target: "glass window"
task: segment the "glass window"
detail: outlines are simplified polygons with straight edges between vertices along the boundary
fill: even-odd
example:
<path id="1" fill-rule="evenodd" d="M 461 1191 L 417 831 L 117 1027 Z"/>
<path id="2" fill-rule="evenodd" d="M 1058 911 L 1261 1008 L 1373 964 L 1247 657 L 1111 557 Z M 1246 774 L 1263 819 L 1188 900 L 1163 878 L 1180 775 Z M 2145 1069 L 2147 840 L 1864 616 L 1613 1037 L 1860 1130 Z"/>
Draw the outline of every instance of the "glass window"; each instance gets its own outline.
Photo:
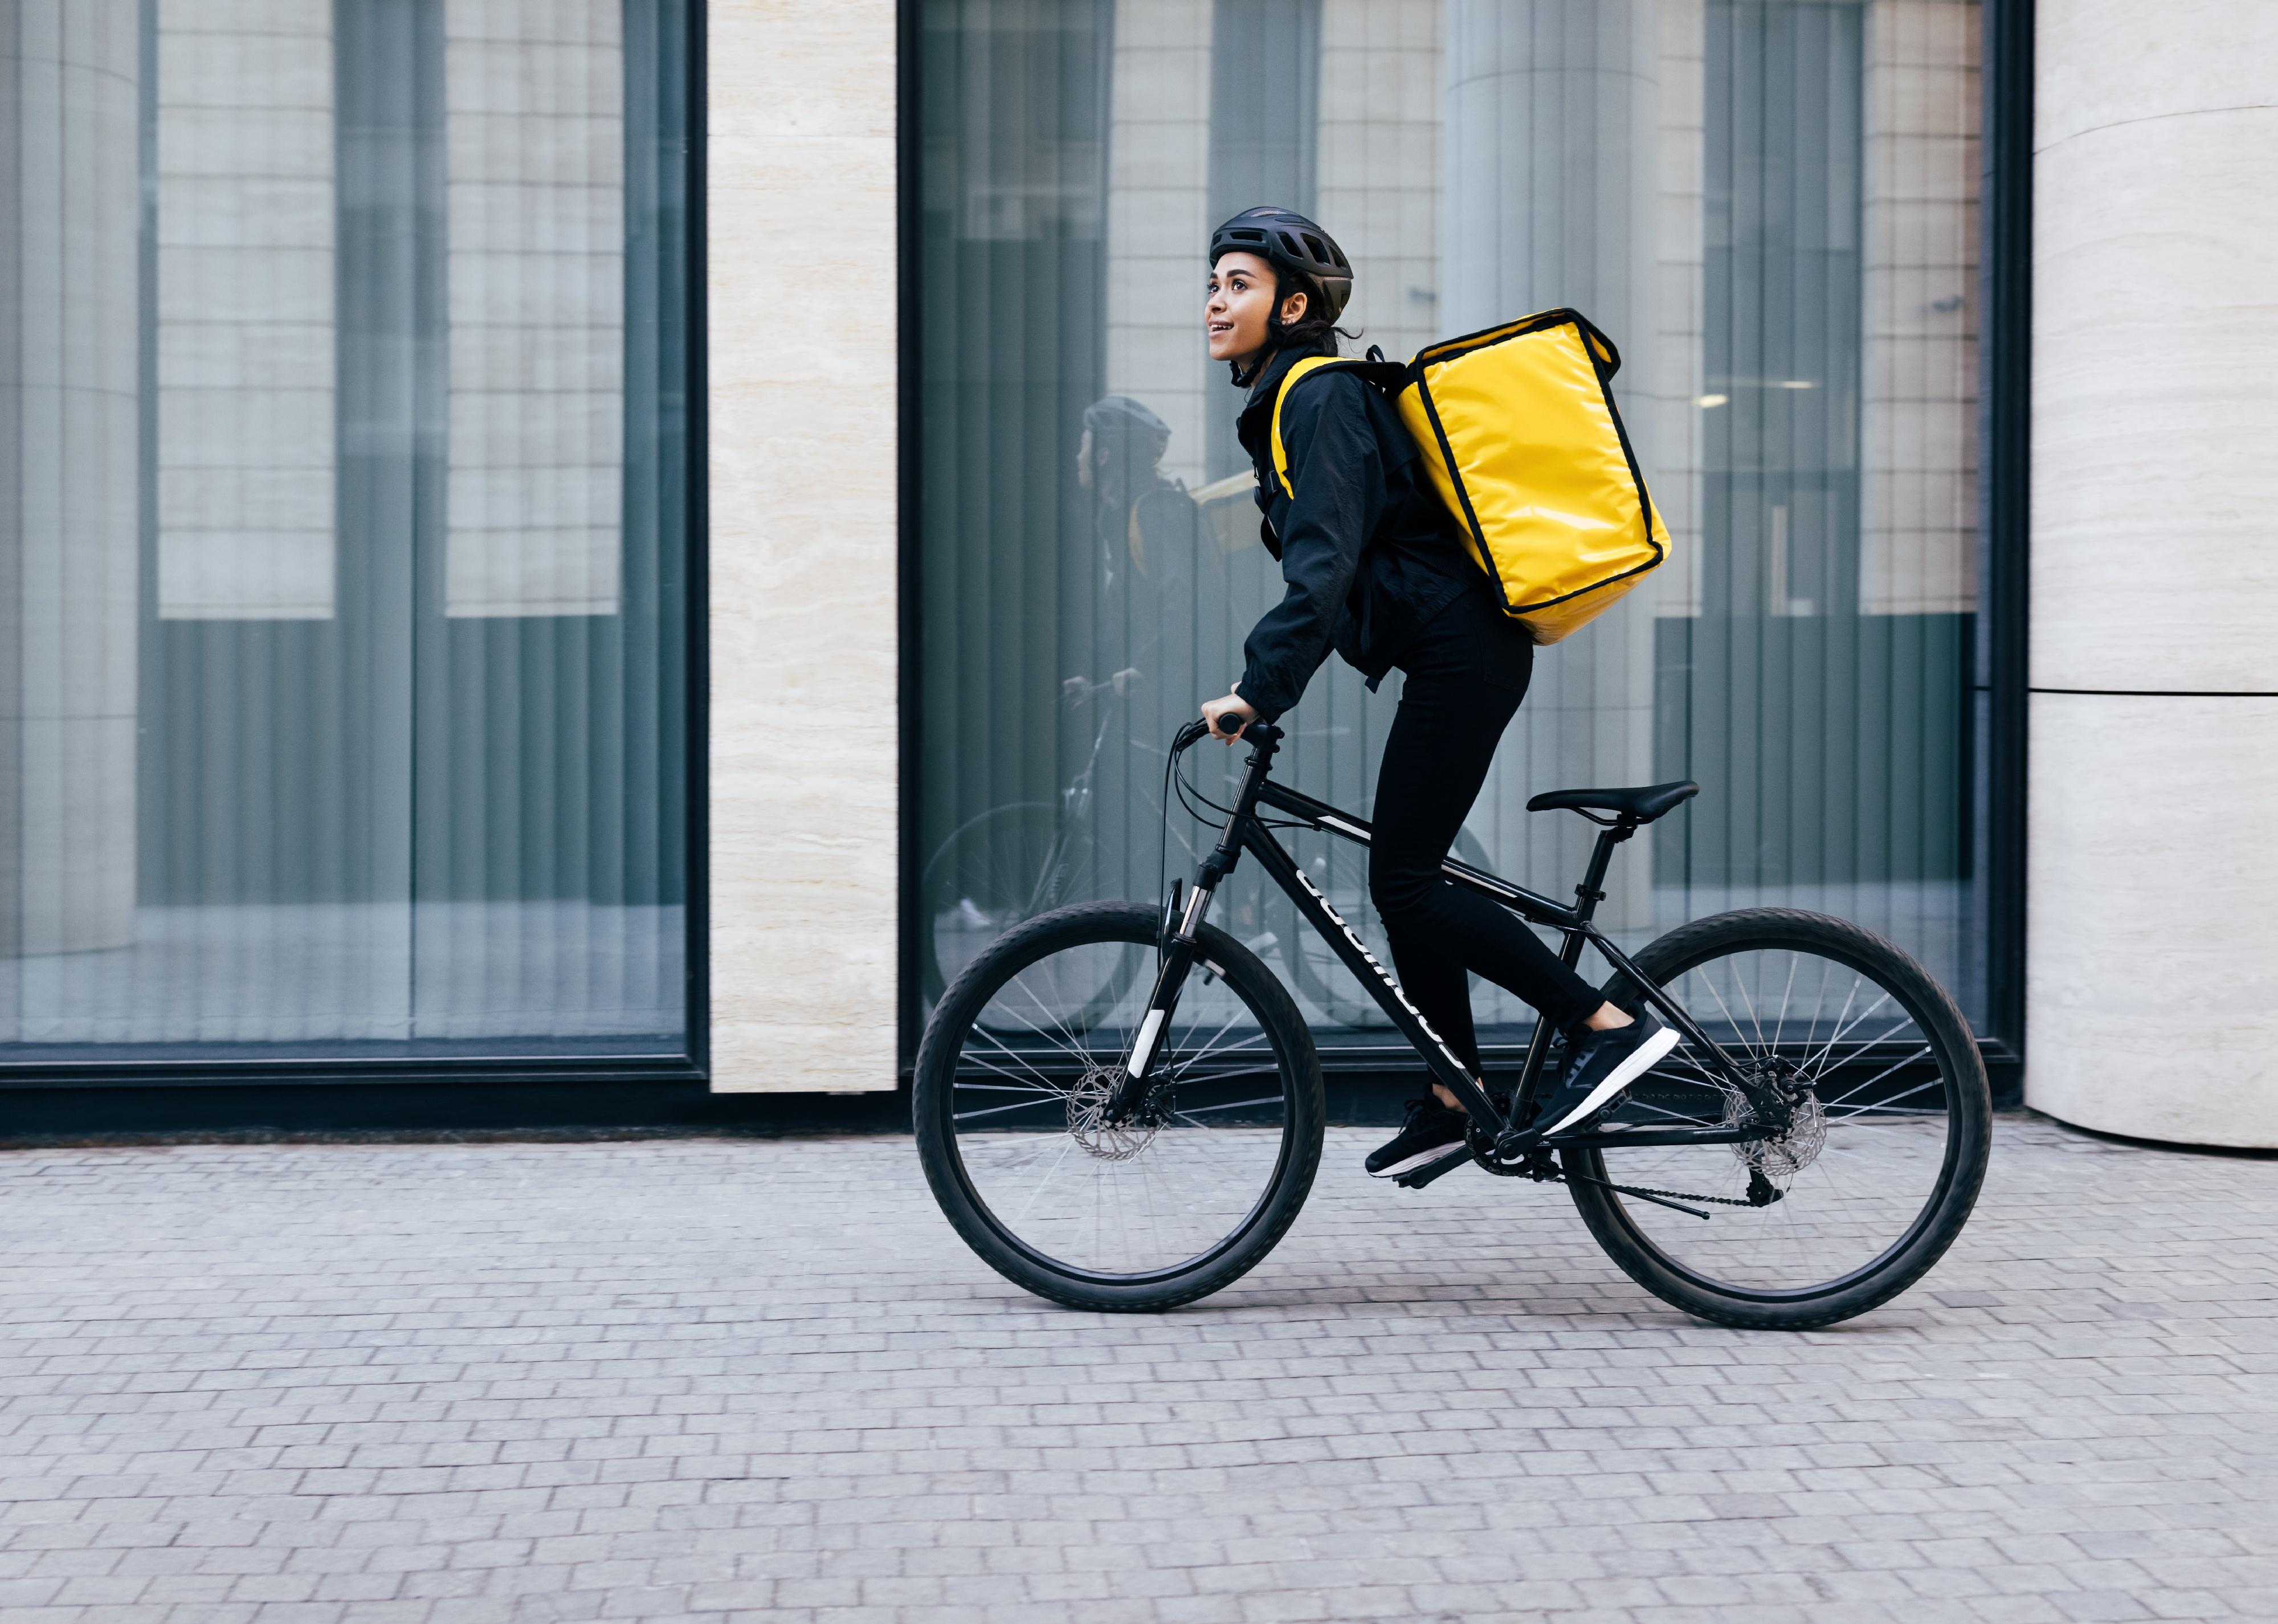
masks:
<path id="1" fill-rule="evenodd" d="M 921 7 L 922 765 L 914 921 L 926 996 L 1009 920 L 1063 900 L 1158 896 L 1165 749 L 1175 729 L 1240 674 L 1242 635 L 1280 591 L 1232 428 L 1239 397 L 1199 333 L 1207 232 L 1241 207 L 1273 202 L 1307 211 L 1341 241 L 1357 272 L 1347 325 L 1392 356 L 1547 307 L 1579 307 L 1615 338 L 1625 359 L 1616 389 L 1676 549 L 1646 588 L 1543 658 L 1458 853 L 1556 895 L 1579 879 L 1592 831 L 1571 815 L 1528 815 L 1528 795 L 1549 788 L 1699 779 L 1701 799 L 1623 850 L 1601 919 L 1631 942 L 1727 908 L 1785 903 L 1858 919 L 1919 954 L 1982 1022 L 1981 908 L 1972 860 L 1969 713 L 1976 581 L 1977 6 L 1973 0 L 924 0 Z M 1283 772 L 1314 793 L 1365 812 L 1399 678 L 1372 696 L 1334 656 L 1289 718 Z M 1278 899 L 1236 880 L 1214 916 L 1281 966 L 1328 1043 L 1384 1042 L 1387 1023 Z M 1314 839 L 1296 855 L 1384 956 L 1357 851 Z M 1517 1041 L 1532 1015 L 1508 994 L 1478 990 L 1483 1038 Z M 1166 861 L 1187 869 L 1209 832 L 1173 808 Z"/>
<path id="2" fill-rule="evenodd" d="M 687 6 L 676 0 L 266 0 L 257 7 L 157 0 L 25 0 L 11 6 L 0 123 L 9 241 L 0 405 L 0 1061 L 684 1053 Z"/>

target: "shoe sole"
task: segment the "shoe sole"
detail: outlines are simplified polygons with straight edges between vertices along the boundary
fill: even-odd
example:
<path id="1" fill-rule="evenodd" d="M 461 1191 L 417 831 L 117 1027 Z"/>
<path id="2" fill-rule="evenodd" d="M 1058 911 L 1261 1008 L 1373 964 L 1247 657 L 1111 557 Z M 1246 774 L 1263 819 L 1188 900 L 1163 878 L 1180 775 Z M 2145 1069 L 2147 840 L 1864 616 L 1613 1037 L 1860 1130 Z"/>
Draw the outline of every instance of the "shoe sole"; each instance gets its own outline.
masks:
<path id="1" fill-rule="evenodd" d="M 1612 1097 L 1645 1073 L 1676 1047 L 1678 1036 L 1673 1029 L 1663 1027 L 1622 1062 L 1577 1107 L 1543 1133 L 1544 1139 L 1553 1138 L 1601 1109 Z"/>
<path id="2" fill-rule="evenodd" d="M 1459 1151 L 1469 1153 L 1465 1138 L 1458 1138 L 1416 1153 L 1396 1163 L 1369 1173 L 1370 1177 L 1384 1179 L 1396 1178 Z"/>

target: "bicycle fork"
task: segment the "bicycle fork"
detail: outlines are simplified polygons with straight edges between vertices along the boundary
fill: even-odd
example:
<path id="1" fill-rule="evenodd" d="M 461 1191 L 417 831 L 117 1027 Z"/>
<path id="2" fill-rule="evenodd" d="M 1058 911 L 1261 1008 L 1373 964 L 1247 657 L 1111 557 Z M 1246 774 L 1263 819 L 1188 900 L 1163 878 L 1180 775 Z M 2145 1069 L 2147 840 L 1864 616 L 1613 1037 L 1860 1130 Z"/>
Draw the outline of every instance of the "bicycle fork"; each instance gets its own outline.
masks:
<path id="1" fill-rule="evenodd" d="M 1177 922 L 1168 928 L 1159 953 L 1158 972 L 1143 1015 L 1125 1061 L 1122 1076 L 1107 1107 L 1107 1121 L 1117 1125 L 1128 1119 L 1147 1096 L 1150 1069 L 1159 1055 L 1161 1037 L 1199 953 L 1199 934 L 1216 890 L 1237 866 L 1244 827 L 1251 817 L 1258 793 L 1282 737 L 1279 728 L 1253 723 L 1243 732 L 1253 747 L 1239 791 L 1215 846 L 1204 860 Z"/>

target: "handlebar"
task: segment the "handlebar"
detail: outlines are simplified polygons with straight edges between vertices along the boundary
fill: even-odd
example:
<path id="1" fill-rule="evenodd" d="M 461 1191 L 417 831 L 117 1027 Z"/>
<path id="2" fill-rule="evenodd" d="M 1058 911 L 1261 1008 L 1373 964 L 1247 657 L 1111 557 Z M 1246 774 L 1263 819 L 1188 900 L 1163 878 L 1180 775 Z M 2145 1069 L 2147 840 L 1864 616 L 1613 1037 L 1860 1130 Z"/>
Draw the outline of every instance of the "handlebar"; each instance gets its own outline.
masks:
<path id="1" fill-rule="evenodd" d="M 1235 721 L 1235 728 L 1221 736 L 1243 738 L 1261 746 L 1277 745 L 1284 736 L 1278 727 L 1261 722 L 1250 722 L 1246 729 L 1241 726 L 1239 717 L 1228 712 L 1226 719 Z M 1172 755 L 1179 755 L 1206 737 L 1213 736 L 1207 721 L 1198 718 L 1183 726 L 1174 739 Z"/>

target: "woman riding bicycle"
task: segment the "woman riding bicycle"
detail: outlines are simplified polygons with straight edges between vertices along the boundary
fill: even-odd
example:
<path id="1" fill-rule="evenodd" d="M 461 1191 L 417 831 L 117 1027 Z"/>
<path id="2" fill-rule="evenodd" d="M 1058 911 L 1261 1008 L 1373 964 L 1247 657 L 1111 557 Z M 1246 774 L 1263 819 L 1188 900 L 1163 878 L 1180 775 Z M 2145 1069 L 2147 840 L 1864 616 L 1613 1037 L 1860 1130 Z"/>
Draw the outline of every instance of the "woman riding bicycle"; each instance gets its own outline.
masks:
<path id="1" fill-rule="evenodd" d="M 1250 722 L 1273 723 L 1295 705 L 1332 647 L 1374 687 L 1394 669 L 1406 679 L 1379 768 L 1368 882 L 1404 990 L 1436 1034 L 1477 1077 L 1480 1066 L 1466 975 L 1473 970 L 1529 1002 L 1568 1037 L 1570 1061 L 1534 1124 L 1547 1135 L 1584 1124 L 1671 1049 L 1676 1034 L 1609 1004 L 1511 913 L 1445 880 L 1441 868 L 1485 783 L 1494 751 L 1528 686 L 1535 646 L 1525 624 L 1505 615 L 1426 477 L 1416 447 L 1386 395 L 1350 370 L 1319 371 L 1294 384 L 1280 414 L 1288 487 L 1275 476 L 1272 434 L 1277 396 L 1292 365 L 1306 356 L 1337 353 L 1337 320 L 1352 292 L 1349 262 L 1321 227 L 1286 209 L 1251 208 L 1212 234 L 1205 318 L 1208 350 L 1249 393 L 1237 431 L 1256 471 L 1264 542 L 1278 557 L 1288 589 L 1245 640 L 1243 673 L 1231 692 L 1200 707 L 1214 732 L 1229 744 Z M 1427 1098 L 1411 1102 L 1401 1133 L 1366 1159 L 1370 1174 L 1388 1178 L 1434 1162 L 1464 1145 L 1468 1118 L 1437 1083 Z"/>

